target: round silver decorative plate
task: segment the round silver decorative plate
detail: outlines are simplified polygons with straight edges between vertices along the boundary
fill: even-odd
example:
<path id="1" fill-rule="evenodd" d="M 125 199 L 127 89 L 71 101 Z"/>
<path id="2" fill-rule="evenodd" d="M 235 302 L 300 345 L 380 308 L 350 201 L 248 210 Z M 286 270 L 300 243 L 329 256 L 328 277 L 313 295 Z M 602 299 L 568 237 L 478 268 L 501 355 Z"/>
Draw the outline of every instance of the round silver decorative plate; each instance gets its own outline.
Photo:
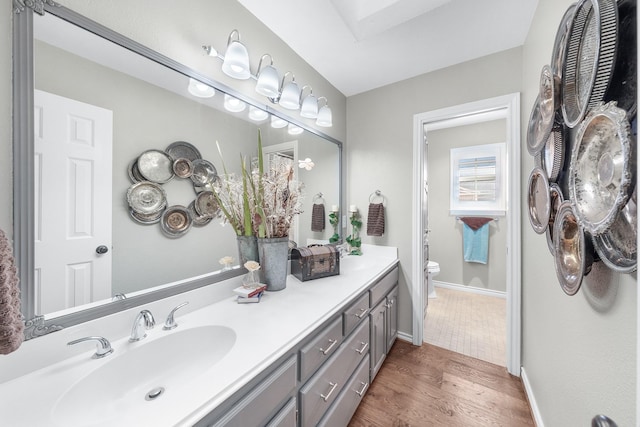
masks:
<path id="1" fill-rule="evenodd" d="M 562 76 L 562 111 L 564 120 L 568 126 L 572 128 L 578 125 L 588 111 L 602 101 L 612 76 L 617 44 L 618 21 L 616 0 L 581 0 L 576 7 L 567 41 L 566 54 Z"/>
<path id="2" fill-rule="evenodd" d="M 548 225 L 550 210 L 550 202 L 549 185 L 545 171 L 536 166 L 529 175 L 527 196 L 529 220 L 532 227 L 537 234 L 544 233 Z"/>
<path id="3" fill-rule="evenodd" d="M 593 248 L 591 243 L 591 239 L 587 236 L 574 215 L 573 210 L 569 201 L 564 201 L 558 210 L 554 223 L 554 258 L 556 274 L 562 289 L 568 295 L 575 295 L 580 287 L 584 276 L 589 273 L 593 260 Z"/>
<path id="4" fill-rule="evenodd" d="M 553 127 L 542 150 L 542 164 L 544 165 L 544 169 L 550 182 L 556 182 L 564 164 L 565 144 L 564 129 L 562 125 L 558 123 L 554 123 Z"/>
<path id="5" fill-rule="evenodd" d="M 193 172 L 191 176 L 192 181 L 198 186 L 202 186 L 213 183 L 218 177 L 216 168 L 212 163 L 206 160 L 202 159 L 197 159 L 192 162 L 193 168 Z"/>
<path id="6" fill-rule="evenodd" d="M 187 208 L 192 218 L 193 222 L 193 226 L 197 227 L 201 227 L 207 225 L 213 218 L 213 216 L 200 215 L 195 209 L 195 200 L 189 204 Z"/>
<path id="7" fill-rule="evenodd" d="M 163 214 L 163 210 L 158 211 L 157 213 L 149 214 L 142 214 L 133 210 L 131 207 L 129 211 L 132 218 L 137 222 L 141 224 L 148 225 L 158 223 Z"/>
<path id="8" fill-rule="evenodd" d="M 569 197 L 572 201 L 576 215 L 584 229 L 595 236 L 606 232 L 628 199 L 635 174 L 635 155 L 625 111 L 616 107 L 614 103 L 608 103 L 593 110 L 578 128 L 570 164 L 569 177 Z"/>
<path id="9" fill-rule="evenodd" d="M 187 208 L 179 205 L 174 205 L 167 208 L 164 212 L 160 221 L 162 232 L 169 237 L 174 238 L 180 237 L 186 233 L 192 226 L 192 218 Z"/>
<path id="10" fill-rule="evenodd" d="M 197 195 L 195 202 L 195 209 L 197 213 L 201 216 L 208 216 L 212 217 L 216 216 L 219 210 L 219 206 L 214 195 L 213 191 L 203 191 Z"/>
<path id="11" fill-rule="evenodd" d="M 193 145 L 187 142 L 183 141 L 177 141 L 170 144 L 165 150 L 165 151 L 172 159 L 176 160 L 182 158 L 187 159 L 192 162 L 197 159 L 201 159 L 202 157 L 199 150 Z"/>
<path id="12" fill-rule="evenodd" d="M 553 116 L 550 120 L 543 118 L 543 107 L 541 104 L 541 98 L 539 95 L 535 101 L 529 119 L 526 139 L 528 152 L 533 156 L 534 156 L 541 151 L 552 129 L 553 123 Z M 548 105 L 544 107 L 548 109 Z"/>
<path id="13" fill-rule="evenodd" d="M 611 269 L 617 272 L 624 273 L 631 273 L 637 270 L 637 210 L 636 191 L 625 205 L 608 231 L 593 238 L 594 246 L 601 260 Z"/>
<path id="14" fill-rule="evenodd" d="M 131 185 L 127 191 L 127 200 L 129 205 L 134 212 L 144 215 L 152 215 L 162 210 L 166 205 L 166 194 L 163 188 L 154 182 L 143 181 L 138 183 Z"/>
<path id="15" fill-rule="evenodd" d="M 138 168 L 142 176 L 149 181 L 162 184 L 168 182 L 174 177 L 173 166 L 173 159 L 165 152 L 158 150 L 147 150 L 140 155 L 137 162 Z"/>
<path id="16" fill-rule="evenodd" d="M 179 158 L 173 161 L 173 170 L 176 176 L 180 178 L 190 178 L 193 172 L 193 167 L 192 163 L 189 159 L 183 158 Z"/>
<path id="17" fill-rule="evenodd" d="M 137 161 L 137 159 L 135 159 L 129 163 L 127 172 L 131 182 L 135 184 L 136 183 L 141 182 L 146 180 L 141 174 L 138 168 Z"/>
<path id="18" fill-rule="evenodd" d="M 550 211 L 548 225 L 546 229 L 546 238 L 548 247 L 551 254 L 555 254 L 554 239 L 554 225 L 556 216 L 560 206 L 564 201 L 564 197 L 560 188 L 556 183 L 549 184 L 550 202 Z"/>
<path id="19" fill-rule="evenodd" d="M 577 3 L 573 3 L 568 8 L 562 18 L 555 37 L 550 64 L 552 72 L 561 79 L 562 77 L 562 71 L 564 68 L 564 64 L 566 53 L 567 40 L 575 12 Z"/>

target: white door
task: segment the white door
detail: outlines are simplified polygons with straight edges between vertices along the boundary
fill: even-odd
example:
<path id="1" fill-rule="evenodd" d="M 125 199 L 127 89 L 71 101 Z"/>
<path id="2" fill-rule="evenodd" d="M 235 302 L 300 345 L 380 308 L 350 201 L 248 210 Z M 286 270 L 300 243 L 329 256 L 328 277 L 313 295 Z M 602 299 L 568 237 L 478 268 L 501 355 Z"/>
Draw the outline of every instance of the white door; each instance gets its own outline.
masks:
<path id="1" fill-rule="evenodd" d="M 45 92 L 36 90 L 35 95 L 35 248 L 36 306 L 38 314 L 46 314 L 111 297 L 112 149 L 112 111 Z"/>
<path id="2" fill-rule="evenodd" d="M 428 155 L 425 154 L 423 164 L 423 184 L 424 190 L 422 204 L 422 212 L 424 229 L 423 233 L 423 269 L 424 275 L 423 290 L 424 310 L 425 316 L 424 318 L 426 323 L 426 314 L 428 303 L 428 289 L 427 285 L 428 281 L 429 246 L 429 235 L 428 212 L 428 196 L 429 192 L 428 181 Z M 428 143 L 425 138 L 424 153 L 428 153 Z"/>

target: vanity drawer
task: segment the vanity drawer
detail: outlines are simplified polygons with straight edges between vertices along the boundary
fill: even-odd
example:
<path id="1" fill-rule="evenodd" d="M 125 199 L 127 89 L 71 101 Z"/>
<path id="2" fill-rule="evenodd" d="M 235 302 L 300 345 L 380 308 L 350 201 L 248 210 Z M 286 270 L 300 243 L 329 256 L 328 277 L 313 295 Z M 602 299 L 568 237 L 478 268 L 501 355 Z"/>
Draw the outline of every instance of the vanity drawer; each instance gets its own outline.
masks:
<path id="1" fill-rule="evenodd" d="M 358 365 L 368 355 L 369 345 L 369 322 L 367 318 L 340 348 L 336 353 L 312 378 L 301 390 L 299 396 L 301 416 L 301 426 L 315 426 L 335 400 Z"/>
<path id="2" fill-rule="evenodd" d="M 398 282 L 399 272 L 397 267 L 390 272 L 386 275 L 375 285 L 369 290 L 371 298 L 370 303 L 371 307 L 375 306 L 380 300 L 386 296 L 389 292 Z"/>
<path id="3" fill-rule="evenodd" d="M 339 396 L 334 405 L 330 409 L 320 423 L 319 426 L 333 427 L 334 426 L 347 426 L 369 387 L 369 356 L 367 355 L 360 365 L 358 369 Z"/>
<path id="4" fill-rule="evenodd" d="M 369 295 L 365 292 L 358 300 L 343 312 L 344 336 L 348 336 L 355 328 L 359 323 L 362 319 L 366 318 L 369 311 Z"/>
<path id="5" fill-rule="evenodd" d="M 318 334 L 316 338 L 306 345 L 300 351 L 300 380 L 303 381 L 312 375 L 320 365 L 326 361 L 339 347 L 342 341 L 342 321 L 339 317 L 323 331 Z"/>
<path id="6" fill-rule="evenodd" d="M 265 421 L 272 417 L 275 408 L 281 407 L 282 403 L 291 393 L 297 386 L 296 376 L 297 358 L 294 354 L 271 374 L 260 383 L 248 394 L 244 397 L 236 404 L 218 421 L 212 425 L 216 427 L 223 426 L 251 427 L 264 425 Z"/>

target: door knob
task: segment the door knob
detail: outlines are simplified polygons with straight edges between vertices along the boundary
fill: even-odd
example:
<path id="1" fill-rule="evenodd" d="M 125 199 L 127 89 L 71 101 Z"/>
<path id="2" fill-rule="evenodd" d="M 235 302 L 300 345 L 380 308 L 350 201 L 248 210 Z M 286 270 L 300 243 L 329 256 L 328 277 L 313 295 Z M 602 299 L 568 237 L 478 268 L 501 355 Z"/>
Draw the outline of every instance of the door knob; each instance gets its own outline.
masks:
<path id="1" fill-rule="evenodd" d="M 99 254 L 104 254 L 108 252 L 108 247 L 104 245 L 101 245 L 96 248 L 96 253 Z"/>

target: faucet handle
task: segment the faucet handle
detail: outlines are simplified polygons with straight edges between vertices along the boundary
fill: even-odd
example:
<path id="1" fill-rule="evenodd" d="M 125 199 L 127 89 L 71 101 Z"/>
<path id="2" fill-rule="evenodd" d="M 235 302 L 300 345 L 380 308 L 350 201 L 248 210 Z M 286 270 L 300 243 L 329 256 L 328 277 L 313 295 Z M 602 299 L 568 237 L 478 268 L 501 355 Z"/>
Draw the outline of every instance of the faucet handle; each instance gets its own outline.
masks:
<path id="1" fill-rule="evenodd" d="M 146 337 L 146 330 L 152 329 L 155 325 L 155 320 L 152 314 L 149 310 L 143 310 L 139 312 L 134 321 L 130 338 L 129 339 L 130 342 L 136 342 Z"/>
<path id="2" fill-rule="evenodd" d="M 97 336 L 90 336 L 71 341 L 66 344 L 70 346 L 81 342 L 90 341 L 96 341 L 96 353 L 91 357 L 95 359 L 104 357 L 110 354 L 114 351 L 109 341 L 105 338 Z"/>
<path id="3" fill-rule="evenodd" d="M 188 303 L 189 302 L 184 302 L 177 306 L 172 310 L 171 311 L 167 317 L 167 318 L 163 327 L 163 330 L 171 330 L 177 327 L 178 326 L 176 322 L 175 323 L 174 315 L 177 310 L 187 305 Z"/>

